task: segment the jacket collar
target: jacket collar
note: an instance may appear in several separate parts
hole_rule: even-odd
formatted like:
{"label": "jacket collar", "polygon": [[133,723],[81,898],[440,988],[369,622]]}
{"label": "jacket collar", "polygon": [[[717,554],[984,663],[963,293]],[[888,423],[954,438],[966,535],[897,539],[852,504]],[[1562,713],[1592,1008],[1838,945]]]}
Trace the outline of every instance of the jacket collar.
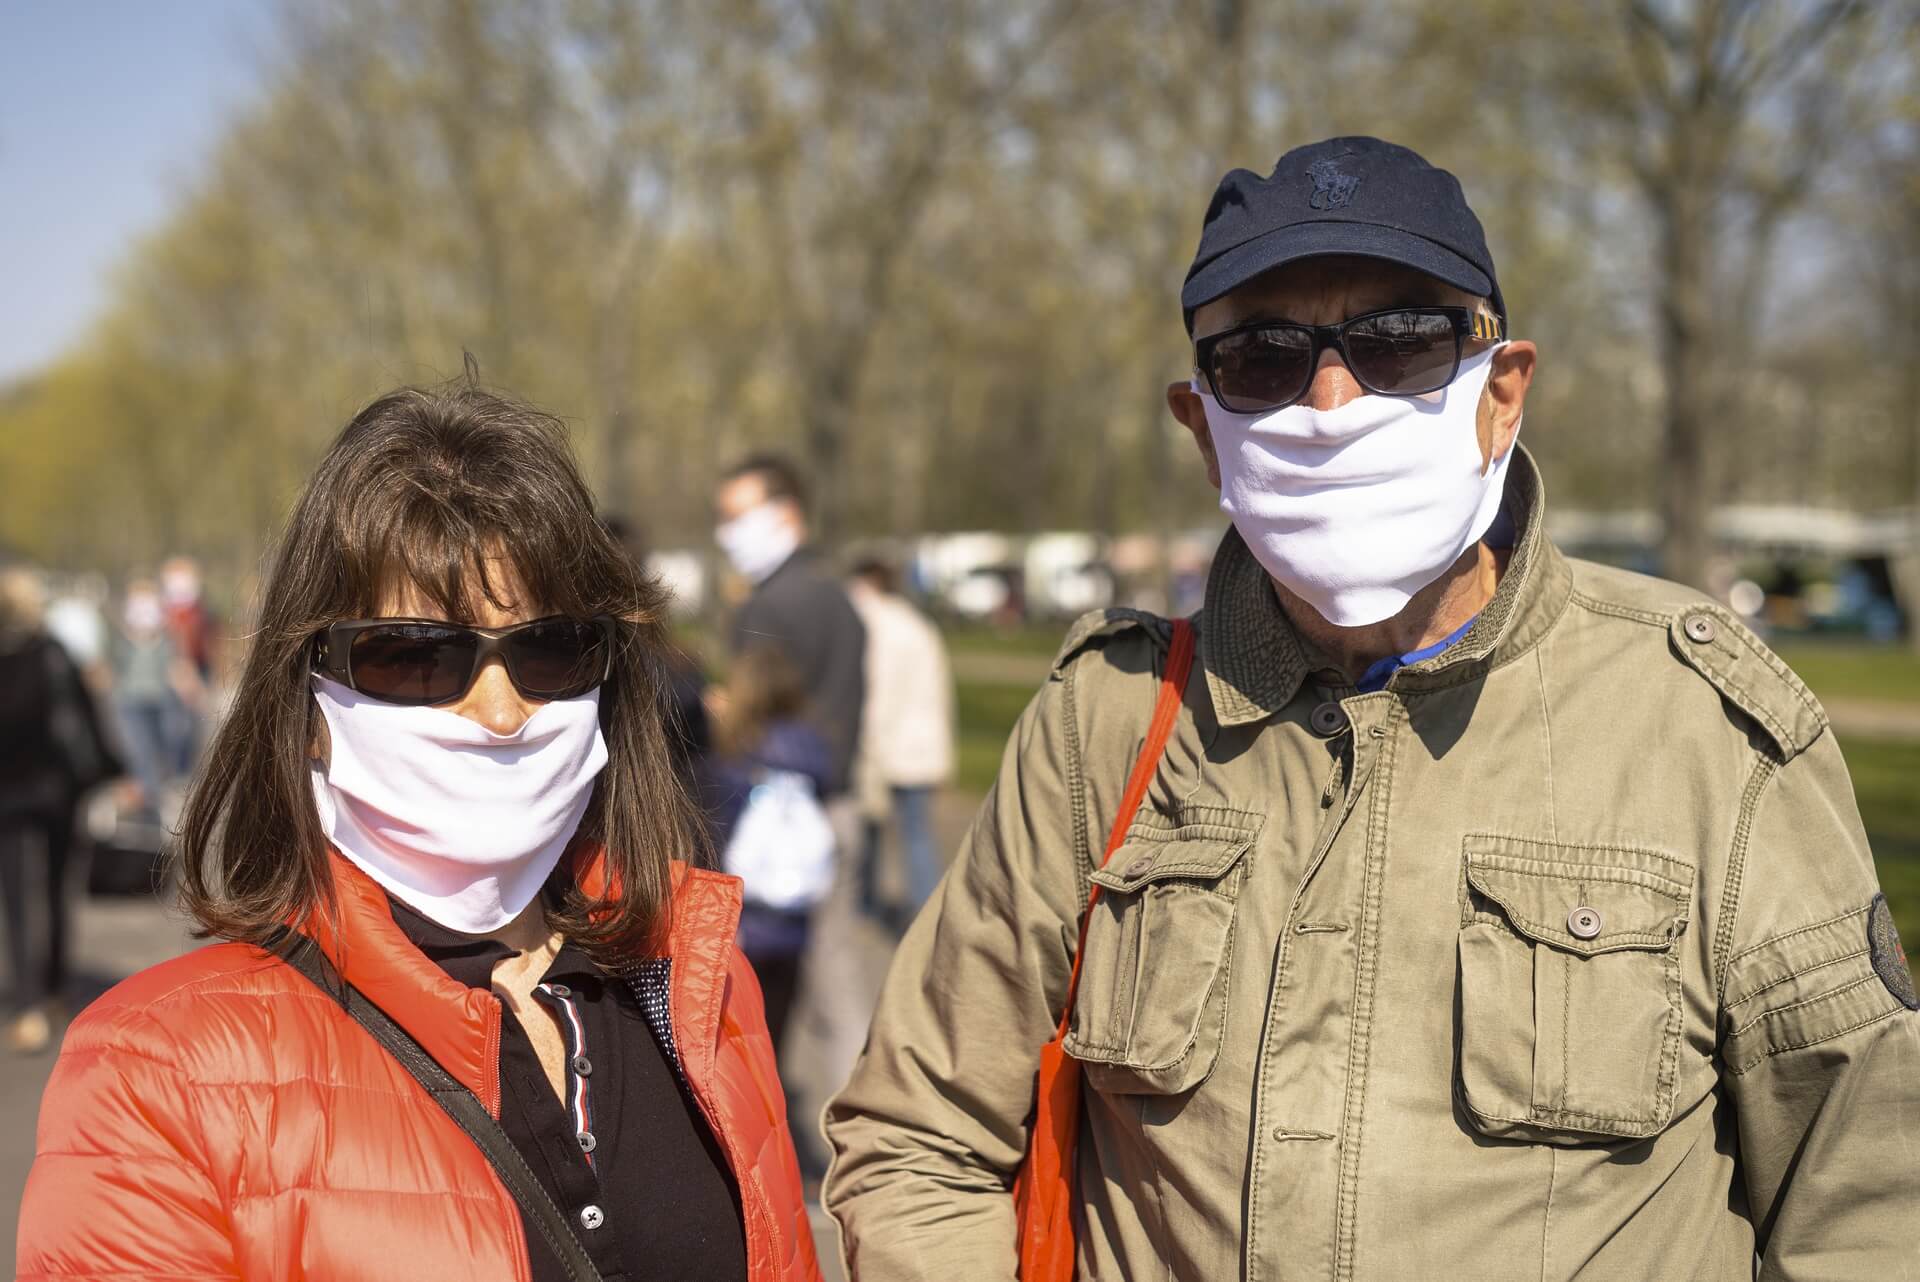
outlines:
{"label": "jacket collar", "polygon": [[[338,915],[332,924],[317,916],[306,928],[343,978],[400,1025],[426,1052],[498,1117],[500,1098],[498,1071],[501,1007],[488,988],[471,988],[453,979],[421,951],[394,920],[385,891],[337,851],[329,851]],[[689,1080],[703,1082],[712,1069],[742,895],[738,879],[674,862],[668,927],[656,955],[673,959],[669,995],[676,1044]],[[595,849],[576,858],[575,875],[590,895],[606,884],[603,856]]]}
{"label": "jacket collar", "polygon": [[[743,900],[742,883],[738,877],[691,867],[678,859],[671,864],[672,887],[667,928],[651,957],[670,959],[668,998],[674,1041],[684,1075],[697,1086],[709,1080],[719,1039],[720,1025]],[[603,850],[593,848],[576,857],[575,877],[588,895],[600,895],[608,884]]]}
{"label": "jacket collar", "polygon": [[500,1107],[498,1061],[501,1009],[489,989],[468,987],[451,978],[415,946],[393,919],[384,890],[336,850],[330,852],[337,916],[332,922],[319,914],[305,927],[344,979],[401,1026],[438,1064],[477,1096],[496,1118]]}
{"label": "jacket collar", "polygon": [[[1208,581],[1200,654],[1218,723],[1229,726],[1264,720],[1291,702],[1316,661],[1281,609],[1269,577],[1236,529],[1230,527],[1218,550]],[[1474,679],[1536,645],[1558,617],[1571,593],[1571,574],[1564,557],[1546,536],[1544,483],[1529,450],[1519,444],[1508,474],[1506,509],[1515,522],[1515,544],[1497,590],[1466,635],[1440,655],[1396,671],[1388,687],[1401,695],[1433,690]]]}

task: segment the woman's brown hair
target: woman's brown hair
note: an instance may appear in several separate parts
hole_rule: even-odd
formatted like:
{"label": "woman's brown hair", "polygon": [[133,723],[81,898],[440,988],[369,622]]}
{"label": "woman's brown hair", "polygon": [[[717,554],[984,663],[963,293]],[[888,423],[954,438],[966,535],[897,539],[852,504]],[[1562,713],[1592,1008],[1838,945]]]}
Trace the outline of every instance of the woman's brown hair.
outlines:
{"label": "woman's brown hair", "polygon": [[[259,622],[232,702],[187,801],[177,848],[184,902],[204,934],[270,946],[284,926],[334,911],[328,845],[316,812],[308,761],[319,715],[309,685],[314,638],[329,623],[375,615],[394,585],[410,582],[450,620],[468,621],[482,596],[500,606],[532,604],[540,614],[613,618],[617,635],[611,673],[600,694],[600,719],[610,756],[579,829],[580,840],[602,844],[618,900],[592,900],[571,884],[549,923],[608,964],[658,940],[670,898],[670,859],[704,860],[703,832],[669,756],[663,710],[666,594],[601,526],[558,419],[477,385],[470,379],[432,388],[403,388],[381,397],[356,414],[324,456],[286,523],[263,592]],[[529,602],[504,602],[487,562],[496,555],[510,564]]]}

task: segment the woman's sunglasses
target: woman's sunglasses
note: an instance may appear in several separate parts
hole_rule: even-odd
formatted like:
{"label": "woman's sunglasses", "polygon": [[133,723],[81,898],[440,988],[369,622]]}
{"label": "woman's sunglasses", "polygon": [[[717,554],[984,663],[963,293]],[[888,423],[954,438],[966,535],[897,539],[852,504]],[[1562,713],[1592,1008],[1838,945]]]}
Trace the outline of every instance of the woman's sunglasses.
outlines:
{"label": "woman's sunglasses", "polygon": [[339,622],[320,632],[315,639],[313,669],[371,698],[399,705],[430,705],[455,701],[469,690],[483,662],[498,653],[515,688],[528,699],[551,700],[577,696],[605,681],[610,674],[615,638],[613,620],[603,617],[585,621],[555,615],[503,629],[480,628],[433,620],[388,618]]}
{"label": "woman's sunglasses", "polygon": [[1294,404],[1308,392],[1322,353],[1329,348],[1338,351],[1351,376],[1369,393],[1398,396],[1422,395],[1447,386],[1456,376],[1467,339],[1498,341],[1505,327],[1497,318],[1460,307],[1420,307],[1384,310],[1352,317],[1337,325],[1317,326],[1285,322],[1255,322],[1202,338],[1195,342],[1196,368],[1221,407],[1236,414],[1265,413]]}

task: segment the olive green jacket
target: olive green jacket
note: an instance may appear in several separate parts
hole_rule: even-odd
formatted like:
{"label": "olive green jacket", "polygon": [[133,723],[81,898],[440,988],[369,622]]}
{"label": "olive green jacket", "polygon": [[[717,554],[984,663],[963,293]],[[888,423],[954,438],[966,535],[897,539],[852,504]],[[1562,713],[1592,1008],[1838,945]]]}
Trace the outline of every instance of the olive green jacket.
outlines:
{"label": "olive green jacket", "polygon": [[1229,532],[1213,568],[1182,716],[1145,806],[1110,864],[1092,871],[1150,715],[1168,628],[1152,616],[1114,610],[1082,621],[1021,721],[955,866],[906,937],[889,973],[865,1054],[824,1118],[835,1159],[824,1190],[856,1279],[1009,1279],[1015,1270],[1011,1179],[1023,1156],[1039,1048],[1053,1033],[1090,876],[1101,884],[1067,1046],[1086,1071],[1078,1170],[1081,1277],[1296,1282],[1326,1279],[1920,1279],[1920,1026],[1835,736],[1805,686],[1730,614],[1684,588],[1564,557],[1544,535],[1540,477],[1523,450],[1508,481],[1518,539],[1497,594],[1461,642],[1362,695],[1306,651],[1242,540]]}

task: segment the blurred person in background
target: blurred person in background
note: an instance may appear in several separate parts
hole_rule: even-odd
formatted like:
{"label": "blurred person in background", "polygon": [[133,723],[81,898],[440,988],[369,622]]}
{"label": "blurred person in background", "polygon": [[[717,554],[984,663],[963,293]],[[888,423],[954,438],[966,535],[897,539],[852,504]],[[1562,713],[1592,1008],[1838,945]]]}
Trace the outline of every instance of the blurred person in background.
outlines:
{"label": "blurred person in background", "polygon": [[[676,645],[668,650],[664,692],[669,740],[676,764],[680,767],[694,796],[706,804],[710,794],[706,763],[714,747],[707,705],[707,681],[696,659]],[[601,517],[601,525],[623,550],[638,574],[648,574],[648,545],[639,526],[625,518],[613,515]]]}
{"label": "blurred person in background", "polygon": [[[732,569],[750,588],[730,623],[730,654],[735,659],[762,647],[781,654],[794,669],[807,696],[806,718],[820,733],[830,752],[824,800],[837,856],[854,850],[859,838],[859,809],[850,792],[864,706],[864,629],[837,574],[811,541],[807,489],[796,465],[781,455],[763,454],[745,458],[724,473],[715,494],[716,540]],[[836,859],[834,887],[816,911],[793,1026],[809,1033],[796,1057],[806,1065],[810,1104],[844,1078],[864,1040],[878,978],[865,963],[854,933],[859,916],[847,858]],[[808,1129],[797,1136],[803,1170],[810,1180],[825,1172],[825,1159]]]}
{"label": "blurred person in background", "polygon": [[897,952],[863,1058],[825,1123],[837,1155],[825,1191],[857,1279],[1009,1277],[1020,1249],[1013,1185],[1050,1211],[1033,1245],[1065,1245],[1059,1276],[1184,1278],[1871,1279],[1914,1276],[1920,1187],[1920,1007],[1828,717],[1803,683],[1725,608],[1695,589],[1564,556],[1549,536],[1544,478],[1518,436],[1539,351],[1512,334],[1492,255],[1458,181],[1404,147],[1350,136],[1290,150],[1267,176],[1236,168],[1213,191],[1181,298],[1193,366],[1165,395],[1229,519],[1197,620],[1104,610],[1076,624],[1009,742],[998,779],[950,873]]}
{"label": "blurred person in background", "polygon": [[204,690],[197,666],[181,650],[159,590],[151,580],[137,578],[128,584],[122,603],[122,627],[113,647],[113,700],[140,795],[137,809],[148,818],[159,814],[168,789],[184,780],[192,772],[197,734],[194,709],[201,704]]}
{"label": "blurred person in background", "polygon": [[[865,820],[859,867],[861,908],[901,929],[931,896],[944,868],[933,833],[933,806],[938,789],[952,773],[954,749],[954,688],[945,644],[937,628],[901,594],[895,566],[884,560],[869,556],[855,565],[847,591],[866,631],[866,701],[856,777]],[[906,901],[895,908],[881,904],[878,887],[887,821],[892,820],[904,858]]]}
{"label": "blurred person in background", "polygon": [[661,709],[664,598],[597,523],[559,420],[469,382],[388,393],[355,416],[322,459],[283,532],[235,698],[188,803],[178,843],[184,901],[203,933],[228,941],[146,970],[99,998],[70,1028],[42,1104],[36,1156],[20,1214],[18,1272],[27,1277],[546,1279],[661,1277],[806,1280],[819,1277],[757,983],[735,944],[739,883],[696,866],[704,842],[670,757]]}
{"label": "blurred person in background", "polygon": [[809,941],[813,911],[832,883],[834,857],[833,834],[820,802],[829,787],[833,766],[832,749],[807,717],[808,697],[795,669],[781,652],[761,645],[737,657],[730,665],[724,692],[719,751],[712,765],[718,803],[713,814],[715,841],[726,870],[742,877],[744,898],[739,941],[761,980],[769,1027],[776,1049],[781,1047]]}
{"label": "blurred person in background", "polygon": [[166,625],[180,656],[191,664],[201,686],[210,686],[215,679],[217,638],[214,619],[205,601],[202,578],[198,563],[191,557],[174,556],[161,563],[158,586],[166,618]]}
{"label": "blurred person in background", "polygon": [[62,589],[52,594],[46,609],[46,626],[96,690],[104,692],[111,685],[110,654],[111,639],[104,607],[110,595],[104,578],[97,574],[85,574],[66,581]]}
{"label": "blurred person in background", "polygon": [[778,455],[755,455],[727,470],[716,492],[717,541],[732,569],[750,585],[749,595],[736,611],[730,625],[730,649],[737,656],[762,645],[781,651],[797,672],[809,697],[809,713],[833,751],[830,796],[844,794],[851,785],[851,768],[858,746],[864,698],[864,629],[839,579],[810,542],[806,490],[796,466]]}
{"label": "blurred person in background", "polygon": [[21,567],[0,571],[0,879],[13,990],[5,1038],[8,1049],[29,1054],[47,1049],[59,1018],[67,973],[69,910],[67,867],[79,798],[87,789],[117,774],[120,767],[103,735],[91,693],[71,657],[45,627],[42,588],[37,576]]}

